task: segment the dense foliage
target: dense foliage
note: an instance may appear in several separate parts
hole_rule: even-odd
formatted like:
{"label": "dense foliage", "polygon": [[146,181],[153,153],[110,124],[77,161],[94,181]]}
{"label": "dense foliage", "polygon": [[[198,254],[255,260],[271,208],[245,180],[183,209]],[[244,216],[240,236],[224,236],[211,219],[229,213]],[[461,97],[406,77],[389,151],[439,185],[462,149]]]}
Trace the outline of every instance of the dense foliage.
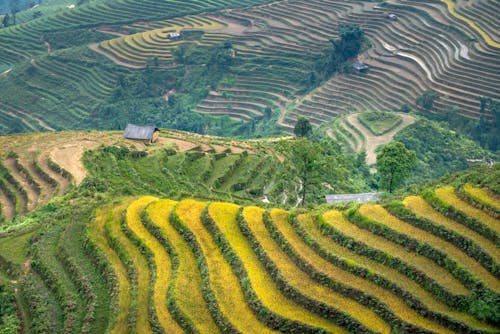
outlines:
{"label": "dense foliage", "polygon": [[404,129],[397,134],[394,139],[403,143],[407,148],[416,152],[417,160],[416,168],[408,179],[408,182],[417,183],[426,180],[434,179],[451,172],[465,170],[475,163],[473,161],[493,158],[491,153],[481,148],[478,144],[454,131],[450,130],[446,124],[434,122],[424,119],[419,119],[413,124]]}

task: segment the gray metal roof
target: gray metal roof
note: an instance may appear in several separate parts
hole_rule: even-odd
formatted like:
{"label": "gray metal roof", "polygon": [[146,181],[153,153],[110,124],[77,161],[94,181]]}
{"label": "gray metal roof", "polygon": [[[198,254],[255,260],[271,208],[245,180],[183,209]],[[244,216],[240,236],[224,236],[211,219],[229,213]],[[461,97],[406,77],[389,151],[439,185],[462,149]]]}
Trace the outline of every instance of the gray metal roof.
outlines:
{"label": "gray metal roof", "polygon": [[154,132],[158,130],[159,129],[153,126],[141,126],[132,124],[128,124],[125,130],[124,131],[123,137],[128,139],[147,140],[151,140],[153,136]]}
{"label": "gray metal roof", "polygon": [[327,204],[332,204],[346,202],[353,202],[353,201],[362,203],[371,201],[376,200],[378,199],[381,193],[380,192],[376,192],[375,193],[371,193],[349,194],[343,194],[327,195],[325,196]]}

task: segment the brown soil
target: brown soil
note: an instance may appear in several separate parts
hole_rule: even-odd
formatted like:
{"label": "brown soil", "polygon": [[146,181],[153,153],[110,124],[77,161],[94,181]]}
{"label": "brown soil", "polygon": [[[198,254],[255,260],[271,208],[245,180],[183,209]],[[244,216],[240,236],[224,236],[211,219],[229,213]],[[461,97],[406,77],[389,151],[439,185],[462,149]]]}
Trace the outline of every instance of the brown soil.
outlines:
{"label": "brown soil", "polygon": [[19,172],[15,166],[15,159],[8,159],[4,161],[4,166],[8,169],[10,173],[22,186],[26,191],[28,195],[28,199],[27,208],[30,212],[32,210],[36,207],[38,200],[38,195],[32,186],[28,184],[24,176]]}
{"label": "brown soil", "polygon": [[357,117],[359,115],[357,114],[352,114],[347,117],[348,121],[362,132],[366,139],[365,149],[367,154],[366,161],[368,165],[374,165],[376,162],[376,155],[375,150],[378,146],[386,144],[390,142],[397,132],[398,132],[409,125],[415,122],[415,118],[410,115],[402,113],[398,113],[403,119],[402,123],[384,135],[378,136],[373,135],[370,130],[360,123]]}

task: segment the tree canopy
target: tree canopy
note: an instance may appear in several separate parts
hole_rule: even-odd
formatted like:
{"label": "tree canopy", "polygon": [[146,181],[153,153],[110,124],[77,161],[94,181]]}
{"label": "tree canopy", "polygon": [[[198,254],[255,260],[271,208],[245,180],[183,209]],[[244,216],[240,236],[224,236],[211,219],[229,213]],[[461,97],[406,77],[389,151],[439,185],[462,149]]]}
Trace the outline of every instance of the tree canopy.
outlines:
{"label": "tree canopy", "polygon": [[296,137],[308,137],[312,132],[312,127],[309,120],[304,117],[299,117],[296,124],[294,129],[294,133]]}
{"label": "tree canopy", "polygon": [[416,162],[416,153],[406,148],[402,142],[394,142],[383,146],[382,150],[377,155],[377,169],[380,176],[380,187],[392,193],[409,175],[411,171],[415,166]]}

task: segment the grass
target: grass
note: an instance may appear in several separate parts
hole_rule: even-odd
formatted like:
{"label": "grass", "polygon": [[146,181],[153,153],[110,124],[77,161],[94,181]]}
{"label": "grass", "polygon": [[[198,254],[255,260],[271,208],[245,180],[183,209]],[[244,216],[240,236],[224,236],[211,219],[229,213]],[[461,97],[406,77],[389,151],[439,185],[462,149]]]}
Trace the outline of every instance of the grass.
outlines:
{"label": "grass", "polygon": [[[152,253],[154,257],[155,274],[153,300],[154,306],[157,313],[159,323],[166,332],[178,332],[182,330],[177,323],[172,317],[167,308],[166,303],[168,289],[171,278],[172,264],[169,256],[165,249],[155,237],[151,235],[141,222],[140,215],[143,209],[155,199],[150,197],[144,197],[131,204],[127,212],[127,221],[129,229],[140,239]],[[169,202],[171,209],[176,202]],[[130,214],[132,216],[128,216],[130,209],[134,209]]]}
{"label": "grass", "polygon": [[435,190],[436,195],[445,203],[452,206],[456,209],[462,212],[468,216],[478,220],[479,221],[490,228],[498,234],[500,234],[500,225],[498,221],[484,212],[480,210],[475,208],[459,198],[455,193],[454,187],[450,186],[444,186]]}
{"label": "grass", "polygon": [[485,203],[490,206],[498,210],[500,210],[500,201],[497,200],[488,194],[488,192],[483,189],[474,186],[468,183],[466,184],[465,184],[463,189],[467,195],[477,200],[481,203]]}
{"label": "grass", "polygon": [[179,217],[195,236],[202,250],[205,255],[208,266],[210,281],[210,286],[213,291],[223,315],[239,330],[245,333],[273,333],[270,329],[263,325],[252,311],[244,297],[243,291],[236,276],[232,271],[231,267],[224,257],[221,251],[217,246],[208,232],[203,226],[201,219],[201,215],[206,206],[205,203],[190,200],[186,200],[179,203],[176,210]]}
{"label": "grass", "polygon": [[35,229],[26,233],[20,234],[13,237],[4,238],[0,238],[0,254],[6,259],[14,263],[19,264],[23,264],[28,258],[29,242],[32,237],[36,234],[39,229]]}
{"label": "grass", "polygon": [[379,136],[384,134],[390,131],[402,122],[403,120],[400,116],[392,113],[386,112],[364,112],[366,113],[361,113],[357,116],[359,121],[371,131],[374,135]]}
{"label": "grass", "polygon": [[362,229],[342,218],[342,214],[334,211],[330,213],[324,214],[327,224],[342,233],[357,240],[373,248],[391,255],[392,256],[398,258],[403,262],[420,270],[433,279],[444,288],[457,295],[464,295],[470,292],[457,280],[451,276],[447,270],[437,265],[431,260],[424,257],[408,251],[404,247],[382,237],[373,234],[366,230]]}
{"label": "grass", "polygon": [[219,333],[219,330],[213,320],[202,292],[202,279],[195,258],[188,245],[179,233],[170,225],[168,217],[174,208],[174,202],[166,200],[153,203],[147,208],[147,212],[153,223],[161,230],[163,237],[169,240],[179,257],[179,266],[178,266],[174,289],[175,301],[180,310],[191,320],[197,330],[201,333]]}
{"label": "grass", "polygon": [[[287,212],[281,212],[281,210],[273,210],[271,213],[275,227],[281,232],[291,246],[302,258],[313,266],[317,270],[325,274],[333,280],[341,282],[351,287],[372,295],[385,304],[393,311],[396,316],[414,325],[433,331],[441,333],[454,333],[421,316],[416,311],[412,309],[400,298],[396,296],[389,291],[373,283],[355,275],[347,272],[335,266],[315,253],[313,249],[306,245],[302,239],[287,221]],[[298,216],[299,225],[313,224],[313,219],[311,215],[302,214]],[[366,314],[368,319],[368,314],[372,315],[371,312]]]}
{"label": "grass", "polygon": [[489,255],[493,258],[495,262],[500,262],[500,254],[497,247],[493,242],[465,226],[446,217],[435,210],[422,198],[418,196],[408,196],[403,200],[403,204],[414,213],[419,216],[430,220],[435,223],[443,226],[471,240],[478,245]]}
{"label": "grass", "polygon": [[434,235],[405,222],[392,215],[379,205],[362,205],[359,210],[362,215],[398,232],[409,236],[417,240],[422,243],[426,243],[448,255],[449,257],[458,262],[459,265],[466,269],[486,284],[490,288],[497,292],[500,292],[500,281],[476,261],[454,245]]}
{"label": "grass", "polygon": [[[274,312],[286,318],[295,319],[311,326],[323,328],[335,333],[344,332],[344,330],[333,324],[328,320],[313,313],[285,297],[278,289],[276,285],[255,253],[252,246],[237,227],[236,218],[228,214],[211,206],[212,210],[211,215],[219,228],[224,234],[236,253],[242,260],[253,288],[255,292],[264,305]],[[246,222],[254,234],[257,226],[264,228],[263,218],[264,210],[256,207],[246,207],[243,211],[243,216]]]}
{"label": "grass", "polygon": [[89,237],[97,246],[102,252],[112,267],[118,283],[118,294],[113,299],[113,303],[116,308],[114,312],[115,316],[109,327],[109,332],[113,334],[126,333],[128,329],[128,319],[131,302],[131,296],[130,294],[131,284],[127,274],[127,269],[120,259],[120,258],[110,246],[106,237],[106,231],[105,226],[107,222],[116,222],[120,221],[122,213],[125,209],[128,203],[121,203],[112,208],[102,208],[96,213],[96,217],[93,222],[89,225],[88,232]]}

